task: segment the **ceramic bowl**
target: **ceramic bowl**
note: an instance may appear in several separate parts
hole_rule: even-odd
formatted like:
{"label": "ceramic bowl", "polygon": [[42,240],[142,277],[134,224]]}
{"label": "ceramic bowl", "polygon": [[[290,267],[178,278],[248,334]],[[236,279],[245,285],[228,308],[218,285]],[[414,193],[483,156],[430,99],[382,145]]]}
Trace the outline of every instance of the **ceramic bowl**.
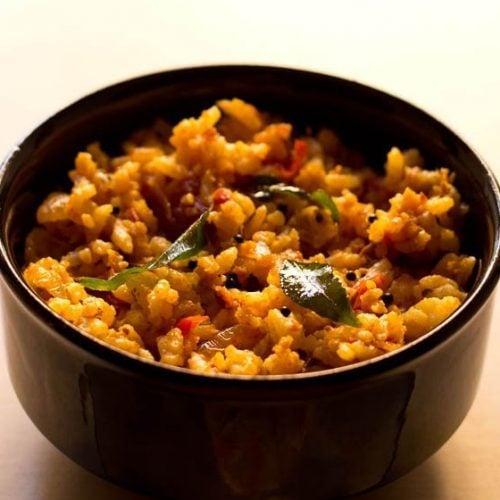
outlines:
{"label": "ceramic bowl", "polygon": [[[366,86],[327,75],[282,68],[250,66],[213,66],[168,71],[119,83],[84,98],[49,118],[19,143],[2,163],[0,186],[0,264],[3,276],[4,328],[10,377],[20,402],[36,426],[60,450],[83,467],[108,480],[137,491],[175,499],[275,498],[312,499],[349,495],[380,486],[401,476],[433,454],[457,429],[472,404],[480,376],[493,301],[492,294],[499,277],[500,217],[498,185],[489,169],[464,142],[440,122],[406,102]],[[461,308],[436,329],[394,353],[349,367],[299,375],[250,378],[234,376],[209,376],[141,361],[97,342],[54,315],[24,282],[21,275],[24,237],[35,222],[35,208],[57,183],[62,183],[76,151],[98,138],[111,151],[128,133],[161,115],[171,121],[198,113],[219,98],[234,96],[243,98],[300,126],[325,124],[335,129],[347,144],[364,152],[372,164],[382,164],[387,150],[393,145],[419,148],[431,167],[445,165],[456,172],[456,183],[471,208],[465,224],[464,251],[478,257],[480,264],[469,296]]]}

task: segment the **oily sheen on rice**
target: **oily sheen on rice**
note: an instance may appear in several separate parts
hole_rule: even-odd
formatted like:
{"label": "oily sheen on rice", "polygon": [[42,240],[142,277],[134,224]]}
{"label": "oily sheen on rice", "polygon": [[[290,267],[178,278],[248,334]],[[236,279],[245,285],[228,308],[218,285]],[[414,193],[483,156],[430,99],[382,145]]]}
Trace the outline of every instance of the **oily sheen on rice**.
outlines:
{"label": "oily sheen on rice", "polygon": [[[369,359],[394,350],[430,331],[457,309],[466,297],[466,287],[477,259],[460,253],[459,229],[466,208],[453,184],[454,176],[444,167],[425,170],[419,151],[392,148],[386,156],[384,176],[365,165],[362,156],[345,148],[332,130],[323,129],[300,136],[290,124],[273,118],[238,98],[219,101],[196,118],[186,118],[172,128],[160,119],[150,129],[138,131],[123,143],[123,155],[110,158],[97,142],[77,154],[69,176],[72,186],[69,192],[51,192],[37,210],[37,225],[26,238],[24,278],[54,312],[89,335],[127,353],[156,362],[204,372],[248,375],[289,374],[341,366]],[[334,321],[294,301],[281,285],[280,270],[286,259],[301,263],[328,264],[339,281],[358,322],[357,326]],[[168,248],[205,210],[209,210],[205,231],[207,243],[195,256],[131,276],[115,290],[97,291],[87,288],[77,280],[83,276],[107,279],[129,267],[145,265]],[[328,208],[303,196],[253,196],[261,179],[298,187],[308,194],[321,189],[330,196],[340,215],[337,222]]]}

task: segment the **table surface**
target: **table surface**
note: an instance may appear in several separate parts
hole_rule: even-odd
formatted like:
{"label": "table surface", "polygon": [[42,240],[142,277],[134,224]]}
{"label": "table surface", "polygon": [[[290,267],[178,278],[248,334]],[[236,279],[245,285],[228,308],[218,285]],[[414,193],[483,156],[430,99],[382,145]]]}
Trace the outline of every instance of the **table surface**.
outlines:
{"label": "table surface", "polygon": [[[463,7],[458,1],[411,2],[389,1],[328,2],[311,0],[307,2],[256,0],[250,3],[233,1],[105,1],[88,0],[84,2],[4,0],[0,5],[0,155],[4,155],[13,144],[44,117],[93,90],[130,77],[169,68],[216,63],[258,63],[307,68],[364,82],[409,100],[444,121],[477,150],[500,178],[500,37],[498,33],[500,2],[476,0]],[[444,447],[412,473],[378,491],[363,495],[359,499],[453,500],[496,499],[500,473],[500,393],[497,388],[500,377],[500,333],[493,326],[485,366],[477,398],[464,423]],[[126,500],[143,498],[116,487],[82,470],[49,444],[24,414],[11,388],[5,366],[4,343],[0,346],[0,499],[85,500]],[[493,325],[500,325],[500,293],[495,304]]]}

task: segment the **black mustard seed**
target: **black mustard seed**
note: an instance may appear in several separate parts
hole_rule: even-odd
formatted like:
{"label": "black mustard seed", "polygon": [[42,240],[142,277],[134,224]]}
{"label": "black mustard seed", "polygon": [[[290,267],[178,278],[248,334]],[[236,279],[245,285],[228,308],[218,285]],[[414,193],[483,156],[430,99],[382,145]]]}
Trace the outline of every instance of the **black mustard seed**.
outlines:
{"label": "black mustard seed", "polygon": [[226,275],[226,280],[225,284],[226,288],[233,288],[240,289],[241,285],[239,281],[238,276],[236,273],[229,273],[227,274]]}
{"label": "black mustard seed", "polygon": [[287,307],[285,306],[280,309],[281,314],[285,317],[288,317],[291,313],[290,309]]}
{"label": "black mustard seed", "polygon": [[392,293],[388,292],[387,292],[382,295],[382,300],[386,306],[390,306],[394,301],[394,299]]}

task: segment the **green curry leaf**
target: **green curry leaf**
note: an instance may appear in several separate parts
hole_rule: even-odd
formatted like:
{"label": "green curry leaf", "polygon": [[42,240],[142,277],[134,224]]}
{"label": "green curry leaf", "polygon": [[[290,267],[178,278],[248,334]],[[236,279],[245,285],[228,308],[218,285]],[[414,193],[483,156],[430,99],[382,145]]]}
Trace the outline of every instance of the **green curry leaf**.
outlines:
{"label": "green curry leaf", "polygon": [[310,199],[320,206],[329,210],[331,213],[332,218],[334,222],[339,222],[340,216],[338,209],[331,196],[325,191],[321,189],[314,190],[309,196]]}
{"label": "green curry leaf", "polygon": [[204,227],[210,211],[206,210],[193,224],[172,243],[172,245],[156,258],[145,266],[149,270],[168,265],[174,261],[179,260],[184,260],[194,256],[200,252],[205,247],[206,243],[204,232]]}
{"label": "green curry leaf", "polygon": [[333,269],[328,264],[298,262],[291,260],[285,260],[280,269],[280,284],[284,293],[297,304],[312,310],[318,314],[331,320],[353,326],[358,326],[359,322],[349,302],[346,291],[339,280],[333,273]]}
{"label": "green curry leaf", "polygon": [[109,279],[103,279],[88,277],[82,277],[76,280],[89,289],[103,291],[113,291],[128,280],[132,276],[150,270],[165,266],[177,260],[184,260],[194,256],[200,252],[206,245],[206,241],[204,233],[204,227],[210,210],[206,210],[193,224],[172,243],[172,245],[156,258],[144,266],[128,268]]}
{"label": "green curry leaf", "polygon": [[252,194],[255,199],[264,201],[269,199],[274,196],[283,195],[290,195],[306,199],[308,198],[308,193],[304,190],[295,186],[287,185],[283,183],[276,183],[278,184],[261,185],[259,190]]}
{"label": "green curry leaf", "polygon": [[289,195],[307,199],[323,208],[328,209],[331,213],[332,220],[339,223],[340,215],[337,207],[331,196],[325,191],[321,189],[318,189],[310,193],[298,187],[281,183],[261,186],[260,190],[252,194],[255,199],[264,201],[279,195]]}
{"label": "green curry leaf", "polygon": [[128,280],[132,276],[143,272],[147,269],[144,267],[130,267],[108,279],[104,279],[89,277],[81,277],[77,279],[78,282],[88,289],[100,291],[112,291],[116,289]]}

